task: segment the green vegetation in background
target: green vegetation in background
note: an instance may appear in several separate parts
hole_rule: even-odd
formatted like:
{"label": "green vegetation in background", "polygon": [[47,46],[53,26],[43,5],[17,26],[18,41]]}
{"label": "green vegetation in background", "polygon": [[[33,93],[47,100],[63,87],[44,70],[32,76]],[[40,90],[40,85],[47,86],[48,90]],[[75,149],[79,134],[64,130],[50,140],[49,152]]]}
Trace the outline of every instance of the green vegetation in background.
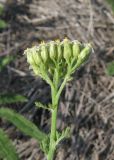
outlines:
{"label": "green vegetation in background", "polygon": [[107,64],[107,66],[106,73],[111,76],[114,76],[114,61],[113,61]]}
{"label": "green vegetation in background", "polygon": [[[19,94],[6,93],[4,94],[0,94],[0,105],[11,104],[15,103],[19,103],[20,101],[20,103],[27,102],[28,101],[26,97]],[[0,57],[0,72],[12,61],[16,58],[15,57],[11,55],[6,55],[8,56],[4,56]]]}
{"label": "green vegetation in background", "polygon": [[[0,18],[0,29],[5,29],[8,25],[5,21]],[[4,7],[1,3],[0,5],[0,16],[2,16],[4,12]]]}
{"label": "green vegetation in background", "polygon": [[113,12],[114,10],[114,0],[105,0],[111,5]]}
{"label": "green vegetation in background", "polygon": [[0,15],[2,15],[4,10],[4,8],[2,4],[0,4]]}
{"label": "green vegetation in background", "polygon": [[1,56],[0,59],[0,72],[12,61],[14,60],[14,56],[8,55],[6,56]]}
{"label": "green vegetation in background", "polygon": [[6,28],[8,24],[4,21],[5,20],[0,19],[0,29],[2,29]]}
{"label": "green vegetation in background", "polygon": [[13,145],[11,141],[2,129],[0,129],[0,159],[9,160],[19,160],[19,159],[14,146]]}
{"label": "green vegetation in background", "polygon": [[24,102],[27,102],[28,101],[27,98],[19,94],[4,94],[0,95],[0,105],[10,104],[22,102],[20,103]]}

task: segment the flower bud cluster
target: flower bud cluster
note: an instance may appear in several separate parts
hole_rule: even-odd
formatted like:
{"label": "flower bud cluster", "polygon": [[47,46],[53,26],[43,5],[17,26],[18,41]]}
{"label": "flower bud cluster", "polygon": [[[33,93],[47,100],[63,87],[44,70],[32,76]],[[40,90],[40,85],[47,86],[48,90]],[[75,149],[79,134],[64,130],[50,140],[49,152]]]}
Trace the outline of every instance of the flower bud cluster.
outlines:
{"label": "flower bud cluster", "polygon": [[92,48],[90,44],[83,44],[76,40],[75,41],[71,41],[66,38],[62,41],[59,41],[59,40],[46,43],[42,42],[39,46],[35,46],[31,48],[29,48],[25,50],[25,54],[27,55],[27,62],[28,62],[35,73],[36,74],[41,76],[42,74],[43,76],[42,72],[46,71],[49,76],[50,74],[53,78],[54,71],[57,66],[58,66],[60,74],[61,72],[63,76],[67,73],[67,70],[68,66],[75,69],[79,68],[83,63],[85,63],[89,56],[92,50]]}

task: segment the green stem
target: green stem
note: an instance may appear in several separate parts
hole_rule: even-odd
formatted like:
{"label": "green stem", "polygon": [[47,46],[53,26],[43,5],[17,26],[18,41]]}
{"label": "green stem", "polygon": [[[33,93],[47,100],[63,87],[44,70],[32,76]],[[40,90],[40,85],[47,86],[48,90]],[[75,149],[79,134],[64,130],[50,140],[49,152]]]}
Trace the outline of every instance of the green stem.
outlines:
{"label": "green stem", "polygon": [[61,86],[58,91],[57,96],[57,98],[61,96],[60,95],[68,79],[68,77],[66,77],[61,85]]}
{"label": "green stem", "polygon": [[50,141],[49,151],[48,155],[47,160],[53,160],[56,147],[55,145],[56,141],[56,128],[57,114],[57,107],[53,110],[52,115],[51,125],[52,123],[51,128]]}
{"label": "green stem", "polygon": [[52,105],[54,109],[55,110],[52,110],[51,126],[50,141],[49,148],[49,152],[47,156],[47,160],[53,160],[56,147],[55,145],[56,141],[56,130],[57,116],[58,104],[58,100],[56,96],[56,90],[51,89],[53,90],[51,90],[52,96]]}
{"label": "green stem", "polygon": [[47,156],[47,160],[53,160],[56,148],[56,131],[57,117],[58,103],[60,95],[68,79],[69,79],[71,68],[69,66],[68,72],[64,80],[59,89],[58,91],[59,76],[58,71],[58,69],[56,73],[55,85],[53,86],[51,86],[51,90],[52,102],[53,109],[52,111],[51,126],[50,141],[49,147],[49,151]]}
{"label": "green stem", "polygon": [[[65,84],[66,84],[70,76],[70,69],[69,69],[69,72],[67,74],[64,79],[58,91],[58,89],[57,98],[59,98],[64,87],[65,87]],[[70,67],[69,67],[70,68]]]}

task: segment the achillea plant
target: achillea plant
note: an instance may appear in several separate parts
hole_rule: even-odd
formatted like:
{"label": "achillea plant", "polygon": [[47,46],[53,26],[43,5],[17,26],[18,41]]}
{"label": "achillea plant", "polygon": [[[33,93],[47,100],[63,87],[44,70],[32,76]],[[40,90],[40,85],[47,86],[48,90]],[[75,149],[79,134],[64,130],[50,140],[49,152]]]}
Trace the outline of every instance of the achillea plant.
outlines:
{"label": "achillea plant", "polygon": [[71,80],[72,78],[72,74],[85,63],[88,59],[92,51],[92,48],[90,44],[83,44],[75,40],[76,41],[71,41],[66,38],[62,41],[58,40],[47,43],[42,42],[39,46],[35,46],[31,48],[26,49],[24,53],[27,57],[27,61],[30,65],[30,67],[33,71],[36,76],[40,76],[42,78],[50,85],[51,89],[52,103],[47,106],[42,104],[39,102],[35,103],[37,107],[41,107],[45,109],[48,109],[51,113],[51,130],[49,134],[48,135],[39,130],[36,126],[27,120],[22,116],[10,110],[6,109],[0,109],[0,116],[5,118],[9,120],[26,134],[30,135],[38,140],[41,148],[45,154],[47,158],[47,160],[53,160],[58,143],[65,138],[71,137],[70,136],[70,128],[67,128],[62,131],[62,133],[58,132],[56,128],[57,120],[57,113],[60,95],[67,82]]}

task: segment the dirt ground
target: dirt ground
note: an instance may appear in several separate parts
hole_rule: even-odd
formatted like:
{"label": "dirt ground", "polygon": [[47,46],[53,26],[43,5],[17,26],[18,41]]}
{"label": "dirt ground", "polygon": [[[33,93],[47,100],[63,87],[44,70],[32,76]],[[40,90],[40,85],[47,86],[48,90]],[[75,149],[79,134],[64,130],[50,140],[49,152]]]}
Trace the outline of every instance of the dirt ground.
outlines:
{"label": "dirt ground", "polygon": [[[28,68],[25,57],[23,54],[24,49],[42,41],[42,40],[46,41],[58,39],[58,38],[62,39],[66,36],[72,40],[77,39],[83,42],[90,42],[93,44],[94,52],[87,64],[80,69],[74,76],[74,78],[66,87],[62,94],[59,107],[57,127],[61,130],[69,125],[71,127],[72,135],[71,139],[62,142],[57,151],[56,160],[114,160],[114,84],[114,78],[107,75],[106,70],[107,63],[114,59],[114,16],[109,6],[105,2],[104,0],[32,0],[0,0],[5,6],[5,11],[4,18],[9,24],[8,28],[0,32],[0,56],[11,54],[17,57],[14,62],[8,65],[0,74],[0,92],[8,91],[6,92],[20,93],[28,97],[29,101],[27,103],[10,105],[8,107],[16,110],[24,115],[33,121],[45,131],[48,132],[50,127],[50,114],[46,111],[40,109],[36,109],[34,105],[34,101],[37,100],[47,104],[51,101],[50,93],[50,89],[48,85],[38,77],[35,78],[32,73]],[[13,140],[19,154],[21,160],[45,160],[41,151],[35,140],[25,136],[13,127],[13,126],[1,121],[1,125]]]}

